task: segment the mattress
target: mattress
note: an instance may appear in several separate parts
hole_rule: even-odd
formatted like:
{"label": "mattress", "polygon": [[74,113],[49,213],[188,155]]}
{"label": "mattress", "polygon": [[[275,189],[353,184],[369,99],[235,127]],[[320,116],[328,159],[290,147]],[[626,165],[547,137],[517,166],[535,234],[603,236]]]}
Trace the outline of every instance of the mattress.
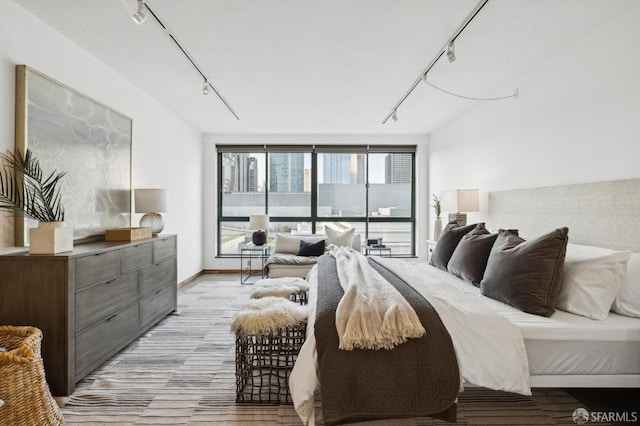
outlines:
{"label": "mattress", "polygon": [[[437,276],[443,283],[457,288],[469,296],[479,300],[490,308],[516,325],[520,330],[524,339],[531,376],[614,375],[640,375],[640,319],[623,316],[610,312],[608,318],[602,321],[595,320],[558,310],[549,318],[526,313],[503,303],[481,295],[479,288],[455,276],[427,264],[422,265],[418,268],[424,268],[424,273]],[[553,384],[553,380],[539,383],[532,376],[532,386],[547,386]],[[636,379],[640,386],[640,379]]]}

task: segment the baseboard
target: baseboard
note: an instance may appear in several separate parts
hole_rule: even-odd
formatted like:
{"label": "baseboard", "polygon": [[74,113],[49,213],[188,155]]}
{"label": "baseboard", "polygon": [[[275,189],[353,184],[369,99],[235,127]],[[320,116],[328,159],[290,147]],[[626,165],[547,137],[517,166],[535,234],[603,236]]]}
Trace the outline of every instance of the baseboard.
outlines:
{"label": "baseboard", "polygon": [[178,283],[178,288],[179,288],[194,281],[202,275],[203,275],[204,271],[201,271],[184,280]]}
{"label": "baseboard", "polygon": [[201,274],[214,274],[233,273],[238,273],[242,272],[238,269],[212,269],[214,270],[208,269],[206,269],[201,272]]}

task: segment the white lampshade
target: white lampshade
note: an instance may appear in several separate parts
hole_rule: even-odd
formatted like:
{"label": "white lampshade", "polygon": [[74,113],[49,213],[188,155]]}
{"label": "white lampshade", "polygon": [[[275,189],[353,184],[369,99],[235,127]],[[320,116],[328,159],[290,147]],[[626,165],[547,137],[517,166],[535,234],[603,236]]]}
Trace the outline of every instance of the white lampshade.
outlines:
{"label": "white lampshade", "polygon": [[147,213],[151,212],[158,213],[167,211],[167,189],[148,189],[135,189],[134,193],[135,195],[135,213]]}
{"label": "white lampshade", "polygon": [[265,214],[254,214],[250,216],[249,230],[262,230],[266,231],[269,226],[269,216]]}
{"label": "white lampshade", "polygon": [[469,190],[457,190],[445,191],[441,193],[441,202],[442,210],[446,212],[479,212],[479,195],[477,189],[471,189]]}
{"label": "white lampshade", "polygon": [[467,217],[466,212],[479,212],[479,197],[477,188],[471,190],[457,190],[445,191],[441,193],[441,203],[442,211],[449,212],[448,221],[456,221],[461,226],[467,225]]}

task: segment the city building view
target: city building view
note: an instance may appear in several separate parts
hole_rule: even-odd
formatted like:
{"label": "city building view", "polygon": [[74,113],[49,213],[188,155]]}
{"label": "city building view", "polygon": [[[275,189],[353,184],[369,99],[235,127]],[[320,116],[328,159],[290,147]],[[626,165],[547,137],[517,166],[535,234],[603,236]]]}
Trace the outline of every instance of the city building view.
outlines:
{"label": "city building view", "polygon": [[[412,155],[408,153],[318,153],[316,227],[316,234],[322,234],[327,223],[343,228],[354,227],[364,242],[368,238],[382,238],[385,245],[392,248],[393,255],[412,255],[413,225],[411,221],[393,221],[385,222],[383,218],[412,218]],[[222,208],[220,224],[220,254],[235,254],[250,241],[252,231],[246,218],[255,213],[266,213],[270,216],[269,239],[273,239],[278,232],[302,234],[312,234],[312,174],[310,153],[222,153]],[[367,156],[369,160],[369,168],[367,177]]]}

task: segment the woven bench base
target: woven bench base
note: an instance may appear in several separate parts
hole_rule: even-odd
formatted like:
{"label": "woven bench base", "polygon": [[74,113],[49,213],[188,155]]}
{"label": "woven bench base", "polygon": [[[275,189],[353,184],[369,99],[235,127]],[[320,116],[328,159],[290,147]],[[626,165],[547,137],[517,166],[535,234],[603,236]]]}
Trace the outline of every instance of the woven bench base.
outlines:
{"label": "woven bench base", "polygon": [[301,323],[295,327],[284,328],[272,333],[263,335],[236,335],[236,403],[292,404],[289,388],[288,379],[306,335],[306,323]]}
{"label": "woven bench base", "polygon": [[299,305],[304,305],[308,304],[308,296],[306,291],[302,291],[297,293],[293,293],[289,295],[289,300],[301,304]]}

